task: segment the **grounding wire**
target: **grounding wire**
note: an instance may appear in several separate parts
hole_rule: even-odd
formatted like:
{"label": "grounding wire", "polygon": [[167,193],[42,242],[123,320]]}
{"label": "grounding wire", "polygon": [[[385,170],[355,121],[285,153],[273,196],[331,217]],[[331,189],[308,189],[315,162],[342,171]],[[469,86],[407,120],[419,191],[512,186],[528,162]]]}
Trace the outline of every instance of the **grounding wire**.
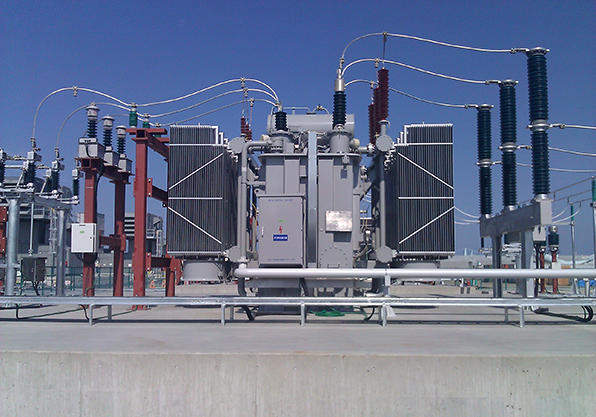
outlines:
{"label": "grounding wire", "polygon": [[[580,173],[592,173],[596,172],[596,170],[579,170],[567,169],[549,168],[549,171],[561,172]],[[528,164],[521,163],[517,163],[518,166],[527,167],[532,167],[532,165]]]}
{"label": "grounding wire", "polygon": [[587,153],[575,151],[567,150],[551,147],[547,148],[550,150],[559,152],[572,154],[582,156],[596,157],[596,154]]}
{"label": "grounding wire", "polygon": [[78,91],[83,91],[93,93],[108,98],[117,102],[125,106],[129,106],[129,104],[122,101],[114,97],[102,92],[95,90],[82,87],[72,86],[74,87],[67,87],[56,90],[49,94],[41,101],[36,110],[34,117],[33,126],[32,137],[35,137],[36,123],[38,114],[41,107],[46,100],[52,96],[58,93],[66,91],[72,90],[75,97]]}
{"label": "grounding wire", "polygon": [[245,89],[237,89],[222,93],[200,102],[184,108],[164,113],[155,115],[148,115],[152,118],[157,118],[167,116],[185,111],[199,106],[207,103],[214,100],[225,96],[231,94],[248,91],[253,92],[259,92],[269,96],[270,97],[275,100],[275,97],[270,93],[264,90],[247,88]]}
{"label": "grounding wire", "polygon": [[235,82],[254,82],[262,85],[269,89],[273,95],[276,102],[279,102],[278,96],[274,90],[268,85],[260,80],[248,78],[238,78],[224,81],[215,84],[185,95],[176,98],[155,102],[140,104],[137,105],[137,107],[144,107],[162,104],[166,104],[185,99],[201,93],[223,85]]}
{"label": "grounding wire", "polygon": [[374,36],[383,36],[385,40],[387,36],[415,40],[458,49],[470,50],[478,52],[501,53],[505,53],[528,52],[527,48],[494,49],[479,48],[460,45],[437,41],[431,39],[408,35],[400,34],[396,34],[385,32],[379,32],[377,33],[373,33],[360,36],[350,42],[343,50],[340,62],[343,62],[347,48],[357,41],[366,38]]}
{"label": "grounding wire", "polygon": [[[168,126],[175,125],[189,121],[209,114],[228,108],[237,105],[241,104],[245,102],[245,100],[242,100],[226,105],[220,107],[206,112],[190,118],[185,119],[180,121],[162,124],[162,126]],[[276,106],[277,104],[269,100],[265,99],[253,99],[254,101],[265,102],[272,105],[272,106]]]}
{"label": "grounding wire", "polygon": [[[57,136],[56,147],[58,147],[59,141],[63,128],[68,120],[75,114],[79,111],[84,109],[88,107],[89,105],[90,104],[86,104],[76,109],[69,114],[66,118],[62,124],[60,128]],[[130,110],[129,109],[123,106],[111,103],[94,103],[95,105],[99,105],[103,106],[105,105],[112,106],[126,110]]]}
{"label": "grounding wire", "polygon": [[[497,84],[500,82],[497,80],[473,80],[456,77],[437,73],[406,64],[400,62],[389,60],[384,60],[384,62],[404,67],[413,70],[421,72],[425,74],[457,81],[475,84],[481,84],[486,85],[493,84]],[[345,67],[342,71],[342,76],[344,75],[346,70],[352,65],[364,62],[377,62],[381,61],[377,58],[363,58],[352,62],[345,66]]]}

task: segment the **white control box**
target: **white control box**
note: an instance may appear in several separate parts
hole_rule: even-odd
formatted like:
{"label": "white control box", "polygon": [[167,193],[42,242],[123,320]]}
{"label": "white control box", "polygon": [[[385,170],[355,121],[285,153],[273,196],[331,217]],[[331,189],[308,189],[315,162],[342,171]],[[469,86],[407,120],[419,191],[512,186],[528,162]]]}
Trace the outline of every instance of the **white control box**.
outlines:
{"label": "white control box", "polygon": [[97,231],[97,223],[73,223],[71,226],[71,252],[76,253],[97,253],[99,249],[99,237]]}

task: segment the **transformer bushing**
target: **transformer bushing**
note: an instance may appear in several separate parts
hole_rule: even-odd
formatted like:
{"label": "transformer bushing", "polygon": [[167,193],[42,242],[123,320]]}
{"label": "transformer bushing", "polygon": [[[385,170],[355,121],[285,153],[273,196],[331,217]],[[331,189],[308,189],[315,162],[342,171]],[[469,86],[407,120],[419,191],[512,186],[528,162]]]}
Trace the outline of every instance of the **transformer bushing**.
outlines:
{"label": "transformer bushing", "polygon": [[492,105],[484,104],[479,106],[478,105],[477,124],[478,150],[478,165],[480,169],[479,176],[480,208],[481,216],[488,217],[492,214],[492,180],[491,171],[492,161],[491,138],[491,113]]}
{"label": "transformer bushing", "polygon": [[107,148],[112,146],[112,136],[113,124],[115,119],[112,117],[108,115],[107,115],[102,118],[103,126],[103,145]]}
{"label": "transformer bushing", "polygon": [[532,145],[533,185],[533,189],[535,196],[544,198],[548,195],[550,186],[549,171],[548,137],[547,130],[549,128],[548,117],[548,90],[547,85],[546,54],[548,50],[544,48],[533,48],[527,52],[528,59],[527,63],[528,69],[530,128],[532,135],[531,141]]}
{"label": "transformer bushing", "polygon": [[516,163],[517,138],[516,135],[517,124],[516,117],[516,99],[515,86],[518,81],[507,80],[500,83],[500,101],[501,135],[502,165],[502,191],[503,205],[504,209],[513,210],[517,203],[517,186]]}

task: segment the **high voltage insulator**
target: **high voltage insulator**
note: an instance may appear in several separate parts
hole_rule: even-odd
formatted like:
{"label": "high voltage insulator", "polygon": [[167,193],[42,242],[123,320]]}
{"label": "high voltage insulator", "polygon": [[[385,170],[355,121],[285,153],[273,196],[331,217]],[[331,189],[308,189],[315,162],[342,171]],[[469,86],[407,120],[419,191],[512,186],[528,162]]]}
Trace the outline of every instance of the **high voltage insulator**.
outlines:
{"label": "high voltage insulator", "polygon": [[284,111],[279,111],[275,113],[275,124],[276,130],[281,130],[286,131],[288,130],[287,123],[287,115]]}
{"label": "high voltage insulator", "polygon": [[114,118],[108,115],[107,115],[102,118],[104,132],[103,130],[103,145],[106,147],[111,147],[112,145],[112,133]]}
{"label": "high voltage insulator", "polygon": [[334,94],[333,125],[333,127],[340,125],[345,125],[346,121],[346,95],[344,91],[336,91]]}
{"label": "high voltage insulator", "polygon": [[478,164],[480,168],[479,177],[480,209],[481,216],[490,216],[492,212],[492,180],[491,171],[492,161],[491,138],[491,109],[493,106],[485,104],[485,105],[478,106],[477,123],[478,149]]}
{"label": "high voltage insulator", "polygon": [[389,110],[389,78],[388,69],[383,68],[378,71],[378,74],[379,104],[378,102],[379,110],[379,120],[388,120]]}
{"label": "high voltage insulator", "polygon": [[373,99],[375,104],[374,107],[375,113],[374,111],[375,121],[374,126],[375,130],[375,134],[380,134],[380,126],[379,121],[381,120],[380,115],[380,91],[378,87],[376,87],[373,91]]}
{"label": "high voltage insulator", "polygon": [[119,155],[125,154],[125,147],[126,131],[126,127],[122,125],[121,125],[117,127],[117,151]]}
{"label": "high voltage insulator", "polygon": [[517,127],[516,114],[516,97],[515,86],[518,82],[511,80],[507,80],[500,83],[500,100],[501,134],[502,162],[502,186],[503,206],[511,208],[517,204],[516,152],[517,147],[516,131]]}
{"label": "high voltage insulator", "polygon": [[531,138],[532,150],[533,179],[533,190],[535,195],[545,195],[549,193],[550,183],[549,174],[548,141],[548,135],[546,131],[534,131]]}
{"label": "high voltage insulator", "polygon": [[99,108],[92,104],[86,108],[87,112],[88,125],[87,132],[87,137],[92,138],[97,138],[97,120],[98,116]]}
{"label": "high voltage insulator", "polygon": [[376,119],[375,114],[375,105],[371,103],[368,107],[368,111],[369,131],[369,142],[373,145],[375,145],[376,141],[375,123]]}
{"label": "high voltage insulator", "polygon": [[530,115],[530,128],[532,136],[533,190],[535,195],[547,195],[550,189],[549,168],[548,137],[547,130],[549,128],[548,119],[548,98],[546,64],[546,54],[549,50],[542,48],[535,48],[527,51],[527,56]]}
{"label": "high voltage insulator", "polygon": [[548,98],[547,79],[546,56],[547,50],[542,48],[536,48],[528,52],[528,60],[527,64],[528,68],[529,95],[530,115],[530,120],[548,120]]}
{"label": "high voltage insulator", "polygon": [[132,109],[129,113],[129,125],[132,129],[132,127],[137,127],[138,125],[138,115],[136,109]]}

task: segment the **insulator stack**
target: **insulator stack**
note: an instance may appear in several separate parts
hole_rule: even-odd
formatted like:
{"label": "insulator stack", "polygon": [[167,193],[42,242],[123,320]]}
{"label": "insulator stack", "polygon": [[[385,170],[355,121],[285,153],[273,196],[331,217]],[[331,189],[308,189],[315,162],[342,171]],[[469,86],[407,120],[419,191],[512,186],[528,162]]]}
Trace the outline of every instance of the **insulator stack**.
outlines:
{"label": "insulator stack", "polygon": [[59,189],[60,185],[60,172],[58,171],[53,171],[51,172],[50,181],[50,187],[51,191],[55,191]]}
{"label": "insulator stack", "polygon": [[512,208],[516,206],[517,202],[517,197],[516,152],[517,146],[516,127],[517,123],[516,118],[516,93],[515,88],[516,82],[511,80],[500,82],[500,101],[502,164],[502,188],[503,206],[506,208]]}
{"label": "insulator stack", "polygon": [[244,116],[242,116],[240,120],[240,133],[246,135],[246,128],[247,128],[246,124],[246,120]]}
{"label": "insulator stack", "polygon": [[333,121],[333,125],[334,129],[337,125],[345,125],[346,121],[346,95],[344,91],[336,91],[334,94],[334,100]]}
{"label": "insulator stack", "polygon": [[72,189],[73,195],[78,197],[79,195],[79,178],[77,177],[78,178],[73,178],[72,185]]}
{"label": "insulator stack", "polygon": [[383,68],[378,71],[378,78],[379,100],[378,104],[379,112],[379,120],[388,120],[389,110],[389,78],[388,69]]}
{"label": "insulator stack", "polygon": [[88,120],[87,137],[90,138],[96,138],[97,136],[97,121],[95,120]]}
{"label": "insulator stack", "polygon": [[112,131],[110,130],[105,130],[104,128],[103,135],[103,142],[104,146],[108,147],[109,145],[111,148],[112,144]]}
{"label": "insulator stack", "polygon": [[546,56],[547,50],[542,48],[536,48],[528,52],[528,76],[529,94],[530,116],[530,121],[541,120],[548,120],[548,94],[547,79]]}
{"label": "insulator stack", "polygon": [[288,130],[287,123],[287,115],[286,113],[282,111],[278,111],[275,115],[275,124],[276,130],[281,131],[286,131]]}
{"label": "insulator stack", "polygon": [[252,141],[252,130],[248,128],[248,124],[247,126],[246,135],[246,140],[248,141]]}
{"label": "insulator stack", "polygon": [[374,104],[375,114],[375,121],[374,126],[375,130],[375,134],[380,134],[380,126],[379,121],[381,120],[380,115],[380,91],[378,87],[376,87],[373,91],[373,98],[375,105]]}
{"label": "insulator stack", "polygon": [[117,130],[117,151],[120,155],[125,154],[125,149],[126,131],[126,127],[122,125],[121,125],[116,128]]}
{"label": "insulator stack", "polygon": [[545,195],[549,193],[550,182],[549,175],[549,164],[548,141],[548,135],[546,131],[534,131],[531,138],[532,150],[533,178],[533,190],[535,195]]}
{"label": "insulator stack", "polygon": [[482,105],[478,107],[477,124],[478,150],[478,164],[480,168],[479,177],[480,205],[480,213],[484,216],[490,216],[492,212],[492,180],[491,171],[492,161],[491,138],[491,105]]}
{"label": "insulator stack", "polygon": [[375,120],[376,122],[375,111],[375,105],[371,103],[368,107],[368,111],[369,131],[369,142],[373,145],[377,144],[376,143]]}
{"label": "insulator stack", "polygon": [[138,115],[136,111],[137,110],[131,110],[129,113],[129,126],[132,127],[137,127],[138,125]]}
{"label": "insulator stack", "polygon": [[24,179],[25,184],[34,183],[36,175],[36,167],[34,162],[30,162],[25,172]]}
{"label": "insulator stack", "polygon": [[528,68],[528,74],[530,117],[530,127],[532,135],[533,189],[535,195],[547,195],[550,189],[549,166],[548,139],[547,130],[549,126],[548,121],[548,92],[547,81],[546,60],[545,56],[548,50],[541,48],[534,48],[527,52],[528,60],[527,64]]}
{"label": "insulator stack", "polygon": [[145,120],[142,124],[142,128],[147,129],[151,128],[150,127],[150,125],[149,121]]}

